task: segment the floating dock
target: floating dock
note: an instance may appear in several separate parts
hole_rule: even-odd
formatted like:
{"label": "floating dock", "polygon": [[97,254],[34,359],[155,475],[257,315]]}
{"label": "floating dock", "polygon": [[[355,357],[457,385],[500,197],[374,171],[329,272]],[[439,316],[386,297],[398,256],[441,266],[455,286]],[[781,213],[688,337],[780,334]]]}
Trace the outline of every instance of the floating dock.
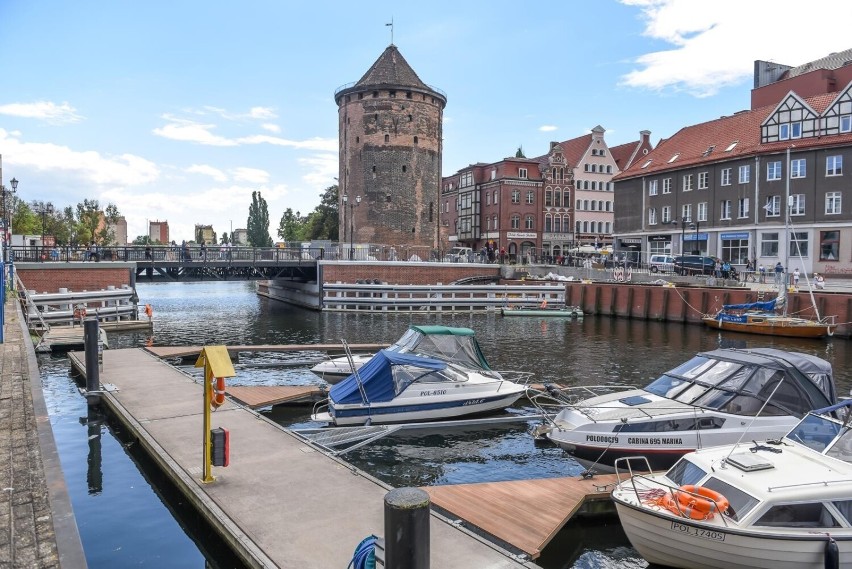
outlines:
{"label": "floating dock", "polygon": [[[202,385],[143,349],[105,350],[100,378],[104,389],[101,403],[117,417],[231,548],[251,567],[287,567],[314,568],[347,567],[358,544],[365,536],[384,534],[384,496],[391,488],[343,461],[319,451],[280,426],[229,399],[213,415],[213,425],[230,431],[230,467],[212,469],[216,482],[202,484]],[[434,569],[483,567],[499,569],[535,567],[434,512],[431,519],[431,565]],[[73,366],[85,375],[83,352],[69,354]]]}
{"label": "floating dock", "polygon": [[[229,353],[233,355],[242,352],[295,352],[308,351],[325,352],[329,354],[344,354],[345,350],[340,342],[330,344],[288,345],[230,345],[226,347]],[[152,346],[144,349],[157,357],[165,359],[178,358],[182,359],[197,358],[203,346]],[[388,344],[348,344],[351,352],[375,352],[388,347]]]}

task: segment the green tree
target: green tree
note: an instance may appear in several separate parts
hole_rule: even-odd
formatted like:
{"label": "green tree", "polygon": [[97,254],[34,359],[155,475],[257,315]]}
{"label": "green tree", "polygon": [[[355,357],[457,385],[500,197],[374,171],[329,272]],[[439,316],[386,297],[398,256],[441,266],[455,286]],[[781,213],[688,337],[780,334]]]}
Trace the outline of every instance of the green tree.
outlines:
{"label": "green tree", "polygon": [[338,205],[339,193],[339,189],[338,185],[333,185],[326,188],[321,197],[320,205],[309,214],[304,224],[305,228],[302,233],[303,240],[327,239],[336,241],[339,240],[339,210]]}
{"label": "green tree", "polygon": [[76,205],[76,216],[75,239],[77,243],[87,243],[93,241],[100,245],[112,245],[115,238],[114,227],[120,216],[118,209],[114,204],[109,203],[105,209],[101,210],[98,200],[85,199]]}
{"label": "green tree", "polygon": [[281,218],[277,232],[277,236],[286,242],[290,242],[301,241],[303,238],[302,234],[304,221],[299,211],[293,213],[292,208],[287,208]]}
{"label": "green tree", "polygon": [[269,219],[268,206],[266,200],[261,196],[260,192],[252,192],[252,203],[249,210],[249,215],[247,221],[247,236],[249,245],[256,247],[270,247],[273,245],[271,237],[269,233]]}
{"label": "green tree", "polygon": [[40,234],[41,230],[41,221],[39,216],[35,213],[30,205],[13,195],[11,208],[10,209],[11,217],[11,228],[13,233],[21,235],[33,235]]}

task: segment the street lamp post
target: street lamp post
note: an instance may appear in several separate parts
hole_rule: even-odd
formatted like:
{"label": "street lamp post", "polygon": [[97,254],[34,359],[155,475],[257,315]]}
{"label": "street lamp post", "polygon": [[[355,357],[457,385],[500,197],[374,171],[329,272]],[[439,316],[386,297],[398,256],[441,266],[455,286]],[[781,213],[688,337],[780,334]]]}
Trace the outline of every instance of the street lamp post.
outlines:
{"label": "street lamp post", "polygon": [[42,219],[42,230],[41,237],[42,257],[45,258],[45,245],[46,223],[46,218],[47,214],[52,214],[54,210],[52,203],[41,203],[35,208],[35,212],[41,215]]}
{"label": "street lamp post", "polygon": [[[9,244],[8,240],[11,233],[10,228],[10,222],[8,214],[7,201],[7,191],[5,186],[0,185],[0,192],[2,192],[2,211],[3,231],[2,248],[3,246],[2,259],[5,263],[11,261],[11,256],[9,253]],[[12,189],[11,194],[14,194],[18,185],[18,180],[13,177],[10,183]]]}
{"label": "street lamp post", "polygon": [[349,203],[348,196],[345,192],[343,198],[344,208],[348,203],[349,209],[349,221],[350,243],[350,248],[349,259],[354,261],[354,207],[357,207],[361,201],[361,196],[359,195],[355,197],[354,203]]}
{"label": "street lamp post", "polygon": [[690,229],[694,228],[695,232],[695,247],[693,250],[692,254],[697,255],[701,254],[699,243],[699,234],[700,222],[696,221],[695,223],[690,223]]}

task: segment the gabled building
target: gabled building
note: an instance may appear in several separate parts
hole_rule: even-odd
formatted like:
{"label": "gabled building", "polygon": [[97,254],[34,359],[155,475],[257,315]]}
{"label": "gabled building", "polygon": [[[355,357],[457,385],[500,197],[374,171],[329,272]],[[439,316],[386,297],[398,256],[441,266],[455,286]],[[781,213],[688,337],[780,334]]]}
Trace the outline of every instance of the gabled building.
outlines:
{"label": "gabled building", "polygon": [[[848,167],[852,154],[852,60],[852,49],[843,57],[833,57],[799,67],[787,67],[771,81],[758,71],[757,61],[752,102],[764,105],[701,124],[684,127],[616,177],[616,250],[643,262],[654,253],[692,253],[713,255],[741,266],[751,259],[767,267],[780,261],[792,271],[796,267],[809,272],[843,274],[852,272],[852,196]],[[827,60],[841,66],[827,69]]]}
{"label": "gabled building", "polygon": [[505,248],[510,259],[529,258],[552,260],[582,245],[597,245],[601,247],[610,244],[613,219],[613,176],[619,172],[619,162],[627,164],[651,150],[648,131],[642,131],[640,140],[619,146],[614,155],[605,144],[603,127],[597,126],[589,134],[563,142],[551,142],[548,153],[531,159],[521,157],[507,158],[495,163],[475,163],[442,180],[441,214],[442,234],[447,236],[443,246],[459,244],[478,250],[490,243],[497,249]]}

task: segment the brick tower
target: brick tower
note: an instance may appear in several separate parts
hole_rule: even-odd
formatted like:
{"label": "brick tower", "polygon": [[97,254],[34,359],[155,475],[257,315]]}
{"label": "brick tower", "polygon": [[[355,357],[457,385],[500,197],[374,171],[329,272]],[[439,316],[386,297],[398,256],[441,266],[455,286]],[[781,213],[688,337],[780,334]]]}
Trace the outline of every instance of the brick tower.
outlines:
{"label": "brick tower", "polygon": [[334,94],[339,110],[339,133],[340,241],[381,245],[435,247],[437,243],[441,173],[442,115],[447,99],[443,92],[422,82],[395,46],[391,43],[359,81],[339,88]]}

